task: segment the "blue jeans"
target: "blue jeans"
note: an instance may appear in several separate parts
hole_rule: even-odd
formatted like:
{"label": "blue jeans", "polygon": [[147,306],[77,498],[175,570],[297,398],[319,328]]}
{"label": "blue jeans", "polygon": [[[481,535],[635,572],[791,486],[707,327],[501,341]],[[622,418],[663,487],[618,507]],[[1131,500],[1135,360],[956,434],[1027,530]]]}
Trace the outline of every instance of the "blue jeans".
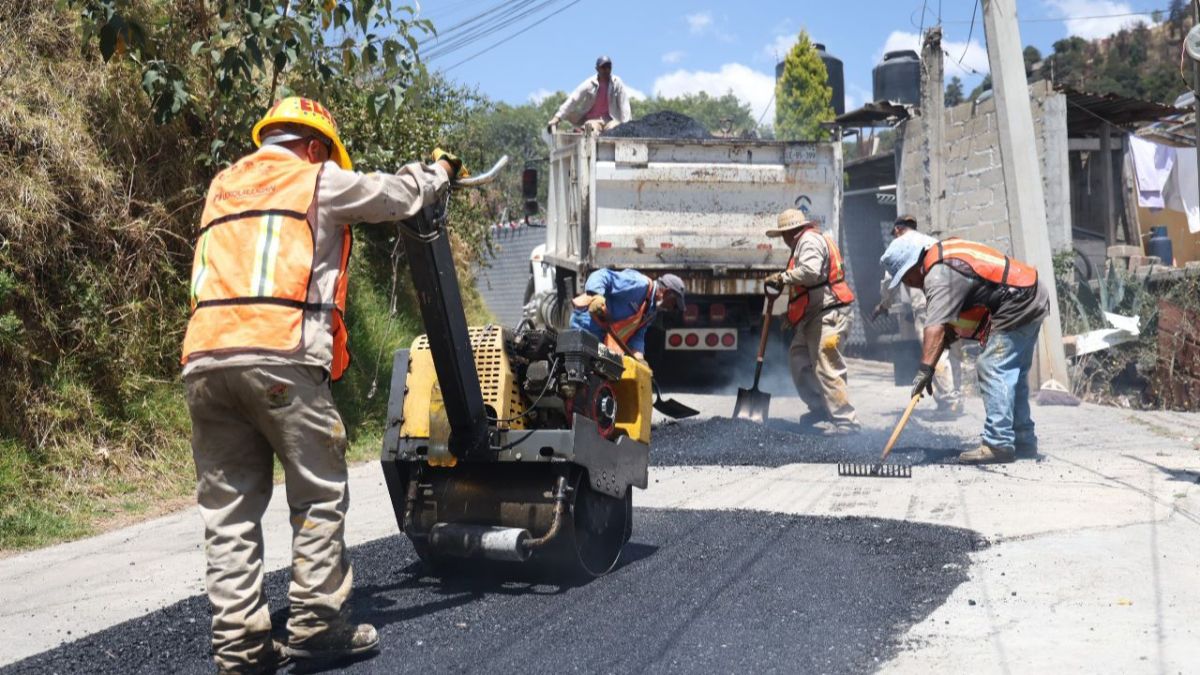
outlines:
{"label": "blue jeans", "polygon": [[1038,321],[1012,330],[992,332],[982,353],[977,362],[978,385],[984,402],[986,417],[982,438],[983,443],[992,448],[1013,451],[1016,445],[1036,446],[1035,426],[1030,413],[1028,377],[1042,321]]}

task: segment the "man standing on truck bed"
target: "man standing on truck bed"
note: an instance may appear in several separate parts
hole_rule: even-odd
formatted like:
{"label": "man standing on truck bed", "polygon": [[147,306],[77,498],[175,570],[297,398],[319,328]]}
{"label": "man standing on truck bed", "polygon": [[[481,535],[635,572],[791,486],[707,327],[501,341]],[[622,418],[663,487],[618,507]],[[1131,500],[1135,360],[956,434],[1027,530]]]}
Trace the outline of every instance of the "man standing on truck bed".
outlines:
{"label": "man standing on truck bed", "polygon": [[607,333],[610,329],[634,352],[628,355],[644,361],[645,333],[659,310],[672,311],[682,309],[685,302],[685,290],[682,280],[674,274],[665,274],[654,281],[632,268],[619,271],[603,268],[590,273],[587,280],[584,293],[573,299],[574,312],[570,324],[571,329],[585,330],[602,339],[610,349],[621,353],[620,345]]}
{"label": "man standing on truck bed", "polygon": [[547,130],[553,135],[560,120],[565,120],[578,127],[584,127],[594,131],[608,129],[629,121],[632,117],[628,94],[621,79],[612,74],[612,64],[609,56],[600,56],[595,63],[596,75],[585,80],[570,94],[547,124]]}
{"label": "man standing on truck bed", "polygon": [[[351,624],[345,615],[353,577],[344,537],[348,502],[346,432],[329,388],[350,363],[344,321],[352,223],[404,221],[443,197],[462,163],[438,150],[433,165],[411,163],[394,174],[354,172],[332,116],[319,102],[291,96],[273,106],[251,131],[257,149],[218,174],[211,183],[200,225],[190,288],[191,314],[181,352],[197,477],[197,500],[205,528],[206,586],[212,609],[212,650],[220,673],[266,673],[292,658],[332,658],[376,649],[379,635],[370,624]],[[271,616],[263,591],[263,537],[261,520],[272,494],[274,457],[281,461],[293,534],[287,648],[272,640]]]}
{"label": "man standing on truck bed", "polygon": [[773,288],[787,287],[789,292],[787,318],[796,331],[789,348],[790,367],[795,387],[809,410],[800,417],[800,424],[811,425],[821,422],[832,423],[830,433],[839,435],[854,433],[860,429],[855,410],[848,400],[846,388],[847,369],[840,347],[849,335],[850,325],[849,305],[854,301],[854,295],[846,281],[842,257],[834,241],[800,210],[788,209],[779,215],[777,228],[767,230],[767,237],[782,237],[792,252],[786,271],[770,275],[764,283]]}
{"label": "man standing on truck bed", "polygon": [[[956,340],[944,351],[935,368],[933,383],[933,395],[939,415],[944,418],[954,418],[962,414],[963,408],[961,385],[962,344]],[[918,231],[915,216],[902,215],[895,220],[892,232],[894,238],[905,236],[914,238],[923,248],[937,243],[934,238]],[[874,320],[887,313],[900,296],[900,286],[891,284],[891,277],[885,271],[880,288],[881,299],[870,317]],[[923,335],[927,317],[927,301],[924,291],[911,287],[908,291],[914,326],[918,335]]]}
{"label": "man standing on truck bed", "polygon": [[1016,456],[1036,456],[1037,440],[1030,410],[1028,378],[1040,327],[1049,309],[1049,295],[1035,268],[982,244],[954,238],[927,245],[911,237],[896,238],[885,251],[880,262],[892,278],[891,284],[923,289],[928,301],[927,322],[923,332],[922,363],[913,384],[912,396],[931,389],[933,367],[944,344],[959,338],[976,338],[985,346],[975,366],[986,415],[981,444],[977,449],[959,454],[960,463],[977,464],[1013,462]]}

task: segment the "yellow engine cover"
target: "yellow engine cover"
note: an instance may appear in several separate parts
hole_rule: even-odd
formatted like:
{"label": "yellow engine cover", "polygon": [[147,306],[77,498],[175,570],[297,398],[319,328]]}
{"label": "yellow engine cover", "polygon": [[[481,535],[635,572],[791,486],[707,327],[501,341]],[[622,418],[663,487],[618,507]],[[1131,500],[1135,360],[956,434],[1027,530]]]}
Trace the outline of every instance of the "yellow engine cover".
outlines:
{"label": "yellow engine cover", "polygon": [[652,387],[652,371],[646,364],[628,356],[623,356],[624,369],[621,379],[612,384],[617,402],[617,416],[615,424],[618,431],[641,443],[650,443],[653,394]]}
{"label": "yellow engine cover", "polygon": [[[496,423],[499,429],[525,429],[525,419],[520,418],[505,422],[524,413],[525,409],[505,348],[502,327],[492,324],[468,328],[470,341],[484,402],[501,422]],[[433,425],[444,424],[445,414],[427,336],[422,334],[414,340],[410,349],[410,362],[407,377],[407,392],[404,402],[404,419],[399,436],[409,438],[430,438]]]}

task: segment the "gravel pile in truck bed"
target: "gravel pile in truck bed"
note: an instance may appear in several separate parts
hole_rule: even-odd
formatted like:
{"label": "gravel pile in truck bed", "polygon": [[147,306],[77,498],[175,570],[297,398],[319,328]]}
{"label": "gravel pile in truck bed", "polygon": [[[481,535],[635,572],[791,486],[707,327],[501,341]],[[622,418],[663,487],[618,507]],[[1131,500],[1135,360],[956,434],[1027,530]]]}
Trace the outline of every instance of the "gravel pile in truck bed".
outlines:
{"label": "gravel pile in truck bed", "polygon": [[637,138],[692,139],[708,139],[712,137],[705,127],[691,117],[672,111],[659,111],[617,126],[602,133],[604,137]]}

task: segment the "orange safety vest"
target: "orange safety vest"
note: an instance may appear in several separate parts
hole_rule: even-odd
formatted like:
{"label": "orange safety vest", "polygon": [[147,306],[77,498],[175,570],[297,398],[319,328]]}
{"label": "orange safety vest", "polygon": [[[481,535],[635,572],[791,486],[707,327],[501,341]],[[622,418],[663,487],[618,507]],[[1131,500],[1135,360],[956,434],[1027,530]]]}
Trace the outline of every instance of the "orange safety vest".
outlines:
{"label": "orange safety vest", "polygon": [[[1011,258],[988,246],[956,238],[949,238],[926,250],[922,264],[926,274],[937,264],[948,264],[957,271],[990,283],[1018,288],[1032,288],[1039,282],[1036,268]],[[990,320],[990,311],[985,306],[971,306],[963,309],[957,318],[949,323],[956,333],[961,338],[977,339],[982,343],[986,341]]]}
{"label": "orange safety vest", "polygon": [[[801,237],[810,229],[815,231],[823,237],[827,245],[828,253],[824,271],[826,276],[825,282],[809,287],[789,285],[788,320],[793,325],[798,324],[806,313],[809,302],[809,290],[828,286],[838,302],[828,308],[834,308],[848,305],[854,301],[855,297],[845,278],[844,262],[839,250],[831,237],[813,226],[809,226],[801,229]],[[786,266],[789,271],[795,268],[795,251]]]}
{"label": "orange safety vest", "polygon": [[[654,282],[648,283],[646,296],[635,313],[624,319],[610,323],[607,327],[628,345],[628,342],[641,326],[644,318],[649,308],[654,288]],[[610,350],[623,352],[619,344],[606,332],[605,343]]]}
{"label": "orange safety vest", "polygon": [[351,241],[350,226],[343,225],[341,257],[333,298],[321,297],[314,275],[316,231],[315,197],[322,166],[285,153],[256,153],[243,158],[217,175],[209,189],[193,261],[190,296],[192,312],[184,339],[181,364],[195,356],[257,351],[294,355],[302,349],[304,317],[311,312],[332,312],[333,353],[330,368],[333,380],[340,379],[350,361],[344,320]]}

